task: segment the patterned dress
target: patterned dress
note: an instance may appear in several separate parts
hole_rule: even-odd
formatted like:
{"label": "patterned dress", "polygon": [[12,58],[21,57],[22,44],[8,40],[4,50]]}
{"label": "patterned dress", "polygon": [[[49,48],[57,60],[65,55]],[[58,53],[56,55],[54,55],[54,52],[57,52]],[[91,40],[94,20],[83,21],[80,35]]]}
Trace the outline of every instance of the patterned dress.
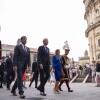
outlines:
{"label": "patterned dress", "polygon": [[65,75],[64,78],[63,76],[61,80],[69,80],[70,78],[69,68],[67,68],[67,66],[69,63],[69,58],[65,56],[62,56],[62,68]]}

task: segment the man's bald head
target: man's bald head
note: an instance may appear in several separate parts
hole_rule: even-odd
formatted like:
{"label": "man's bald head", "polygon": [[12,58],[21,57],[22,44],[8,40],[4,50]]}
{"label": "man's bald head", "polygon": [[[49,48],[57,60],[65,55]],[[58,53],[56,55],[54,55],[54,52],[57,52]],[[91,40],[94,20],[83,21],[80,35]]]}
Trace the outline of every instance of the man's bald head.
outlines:
{"label": "man's bald head", "polygon": [[48,44],[48,39],[46,38],[43,39],[43,43],[46,47]]}

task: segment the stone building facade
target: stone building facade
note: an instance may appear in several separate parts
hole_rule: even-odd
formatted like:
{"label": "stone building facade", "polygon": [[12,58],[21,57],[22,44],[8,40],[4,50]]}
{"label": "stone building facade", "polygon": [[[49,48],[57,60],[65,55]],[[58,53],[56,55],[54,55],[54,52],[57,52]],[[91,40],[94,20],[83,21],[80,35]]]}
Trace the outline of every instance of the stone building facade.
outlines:
{"label": "stone building facade", "polygon": [[88,54],[88,52],[89,51],[85,50],[84,55],[83,57],[79,57],[79,65],[83,65],[82,66],[86,65],[86,63],[90,63],[90,58]]}
{"label": "stone building facade", "polygon": [[90,59],[90,61],[96,60],[94,61],[100,60],[100,0],[85,0],[83,1],[85,5],[85,11],[84,18],[87,22],[87,28],[85,32],[85,34],[88,39],[89,43],[88,42],[89,47]]}

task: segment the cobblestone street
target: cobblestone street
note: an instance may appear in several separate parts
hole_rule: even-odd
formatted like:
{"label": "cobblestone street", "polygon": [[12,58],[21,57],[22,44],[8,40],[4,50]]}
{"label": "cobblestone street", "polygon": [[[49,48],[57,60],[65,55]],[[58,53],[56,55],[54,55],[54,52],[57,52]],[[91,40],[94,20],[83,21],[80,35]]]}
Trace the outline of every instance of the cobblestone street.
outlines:
{"label": "cobblestone street", "polygon": [[[55,94],[53,91],[53,86],[54,84],[51,85],[48,83],[47,82],[46,89],[47,96],[45,97],[39,95],[39,91],[38,90],[34,88],[34,83],[30,89],[28,86],[29,83],[27,83],[27,89],[25,89],[26,100],[100,100],[100,87],[95,87],[96,84],[94,83],[88,83],[84,84],[80,83],[71,83],[70,86],[74,91],[75,92],[71,93],[67,92],[67,89],[64,83],[62,87],[62,89],[65,90],[60,93],[62,94]],[[12,95],[9,90],[8,91],[4,85],[4,88],[2,89],[0,89],[0,100],[22,100],[18,97],[20,96],[12,96]]]}

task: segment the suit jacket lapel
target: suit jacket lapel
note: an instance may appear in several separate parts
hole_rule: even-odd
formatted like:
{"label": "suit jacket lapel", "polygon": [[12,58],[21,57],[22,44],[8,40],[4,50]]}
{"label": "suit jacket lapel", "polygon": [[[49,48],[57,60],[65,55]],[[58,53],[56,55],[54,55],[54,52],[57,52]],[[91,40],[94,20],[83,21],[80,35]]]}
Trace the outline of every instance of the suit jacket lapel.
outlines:
{"label": "suit jacket lapel", "polygon": [[[44,50],[48,55],[49,51],[50,50],[46,51],[46,49],[43,45]],[[48,49],[48,48],[47,47],[47,49]]]}
{"label": "suit jacket lapel", "polygon": [[21,50],[23,54],[24,56],[25,54],[25,50],[24,50],[22,45],[20,45]]}
{"label": "suit jacket lapel", "polygon": [[25,52],[28,53],[28,49],[27,46]]}
{"label": "suit jacket lapel", "polygon": [[43,47],[44,50],[47,54],[47,52],[44,46]]}

